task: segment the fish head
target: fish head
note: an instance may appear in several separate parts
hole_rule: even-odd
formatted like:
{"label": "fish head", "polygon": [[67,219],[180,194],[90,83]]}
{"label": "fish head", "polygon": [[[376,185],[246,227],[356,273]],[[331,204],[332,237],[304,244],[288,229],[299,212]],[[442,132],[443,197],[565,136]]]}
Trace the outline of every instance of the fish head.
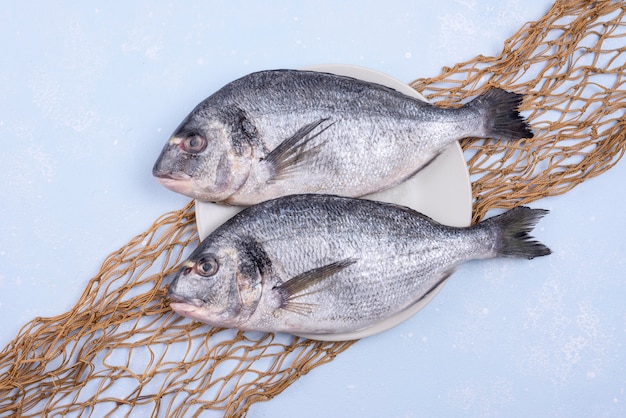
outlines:
{"label": "fish head", "polygon": [[262,291],[262,279],[258,270],[252,271],[247,267],[249,263],[245,255],[231,247],[218,249],[212,248],[202,251],[202,244],[180,268],[168,289],[167,295],[170,301],[170,307],[180,315],[202,322],[221,327],[237,328],[253,314],[259,303]]}
{"label": "fish head", "polygon": [[176,129],[163,148],[153,168],[152,173],[162,185],[171,190],[202,201],[220,202],[225,200],[239,189],[249,176],[252,162],[252,148],[242,140],[234,140],[233,134],[238,132],[232,127],[232,121],[213,111],[206,111],[206,107],[200,104]]}

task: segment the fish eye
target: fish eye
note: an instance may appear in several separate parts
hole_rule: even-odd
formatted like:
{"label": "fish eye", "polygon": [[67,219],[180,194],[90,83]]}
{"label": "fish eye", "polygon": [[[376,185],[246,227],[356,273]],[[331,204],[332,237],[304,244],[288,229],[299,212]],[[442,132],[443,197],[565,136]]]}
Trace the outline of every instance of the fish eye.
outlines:
{"label": "fish eye", "polygon": [[203,258],[198,261],[194,266],[194,271],[198,274],[202,276],[207,277],[214,275],[219,270],[219,265],[216,259],[212,257],[206,257],[208,258]]}
{"label": "fish eye", "polygon": [[181,143],[181,147],[184,151],[189,153],[196,154],[201,152],[205,150],[207,145],[207,140],[202,136],[198,134],[193,134],[184,138]]}

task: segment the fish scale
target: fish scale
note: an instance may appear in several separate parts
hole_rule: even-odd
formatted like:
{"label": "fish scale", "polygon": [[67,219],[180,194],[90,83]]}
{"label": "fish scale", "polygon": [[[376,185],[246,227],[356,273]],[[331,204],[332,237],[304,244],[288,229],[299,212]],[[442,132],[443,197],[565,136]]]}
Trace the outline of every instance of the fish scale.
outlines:
{"label": "fish scale", "polygon": [[319,193],[358,197],[387,189],[408,179],[436,157],[453,142],[466,137],[486,137],[507,140],[532,137],[532,132],[518,111],[523,96],[496,88],[458,108],[440,108],[381,85],[339,75],[310,71],[286,70],[270,70],[250,74],[228,84],[197,105],[174,132],[164,147],[153,168],[153,175],[167,188],[200,200],[239,205],[248,205],[290,194]]}
{"label": "fish scale", "polygon": [[[532,258],[549,254],[551,250],[529,237],[529,231],[547,211],[520,207],[470,227],[461,228],[442,225],[411,209],[391,204],[329,195],[292,195],[264,202],[245,209],[208,236],[192,254],[176,276],[168,290],[172,308],[182,315],[221,327],[312,335],[345,334],[361,331],[395,315],[419,302],[448,278],[460,263],[473,259],[504,257]],[[204,274],[206,262],[220,267],[209,275]]]}

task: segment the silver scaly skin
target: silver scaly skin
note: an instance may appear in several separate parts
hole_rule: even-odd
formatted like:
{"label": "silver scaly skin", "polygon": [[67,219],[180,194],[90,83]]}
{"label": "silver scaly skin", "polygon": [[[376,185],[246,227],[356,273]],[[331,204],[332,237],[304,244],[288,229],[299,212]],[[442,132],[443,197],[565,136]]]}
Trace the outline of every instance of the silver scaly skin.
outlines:
{"label": "silver scaly skin", "polygon": [[353,332],[367,328],[418,303],[450,276],[458,265],[468,260],[501,257],[531,258],[551,254],[549,249],[527,235],[534,225],[548,211],[519,207],[468,228],[444,226],[411,209],[391,204],[327,195],[294,195],[276,199],[245,209],[208,236],[181,267],[168,290],[171,308],[180,314],[219,327],[313,335]]}
{"label": "silver scaly skin", "polygon": [[389,188],[411,177],[455,141],[467,137],[488,137],[505,140],[533,137],[532,133],[518,111],[523,96],[495,88],[459,108],[444,109],[423,102],[384,86],[347,77],[318,72],[290,70],[273,70],[253,73],[231,82],[199,104],[183,121],[167,142],[153,168],[153,175],[167,188],[200,200],[241,205],[248,205],[290,194],[319,193],[358,197]]}

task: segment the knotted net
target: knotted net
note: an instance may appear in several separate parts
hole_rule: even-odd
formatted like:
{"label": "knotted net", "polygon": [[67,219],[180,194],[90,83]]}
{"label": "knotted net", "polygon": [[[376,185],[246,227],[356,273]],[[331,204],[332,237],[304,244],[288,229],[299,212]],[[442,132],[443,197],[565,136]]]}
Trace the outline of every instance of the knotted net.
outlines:
{"label": "knotted net", "polygon": [[[0,354],[0,416],[137,416],[197,416],[209,409],[230,416],[243,416],[254,402],[269,400],[311,369],[331,361],[355,342],[317,342],[291,336],[218,329],[184,319],[170,311],[165,300],[165,276],[175,271],[177,265],[198,243],[192,202],[183,209],[161,216],[149,229],[106,258],[98,274],[90,280],[74,309],[53,318],[34,318]],[[526,94],[523,110],[536,134],[532,140],[502,143],[489,140],[469,139],[462,141],[473,185],[474,221],[481,219],[490,208],[508,208],[544,197],[564,193],[586,179],[600,174],[616,164],[625,152],[626,87],[625,83],[626,59],[626,5],[620,1],[558,0],[542,19],[525,25],[507,41],[498,57],[479,57],[443,70],[440,76],[413,81],[412,86],[434,103],[451,107],[494,86]]]}

